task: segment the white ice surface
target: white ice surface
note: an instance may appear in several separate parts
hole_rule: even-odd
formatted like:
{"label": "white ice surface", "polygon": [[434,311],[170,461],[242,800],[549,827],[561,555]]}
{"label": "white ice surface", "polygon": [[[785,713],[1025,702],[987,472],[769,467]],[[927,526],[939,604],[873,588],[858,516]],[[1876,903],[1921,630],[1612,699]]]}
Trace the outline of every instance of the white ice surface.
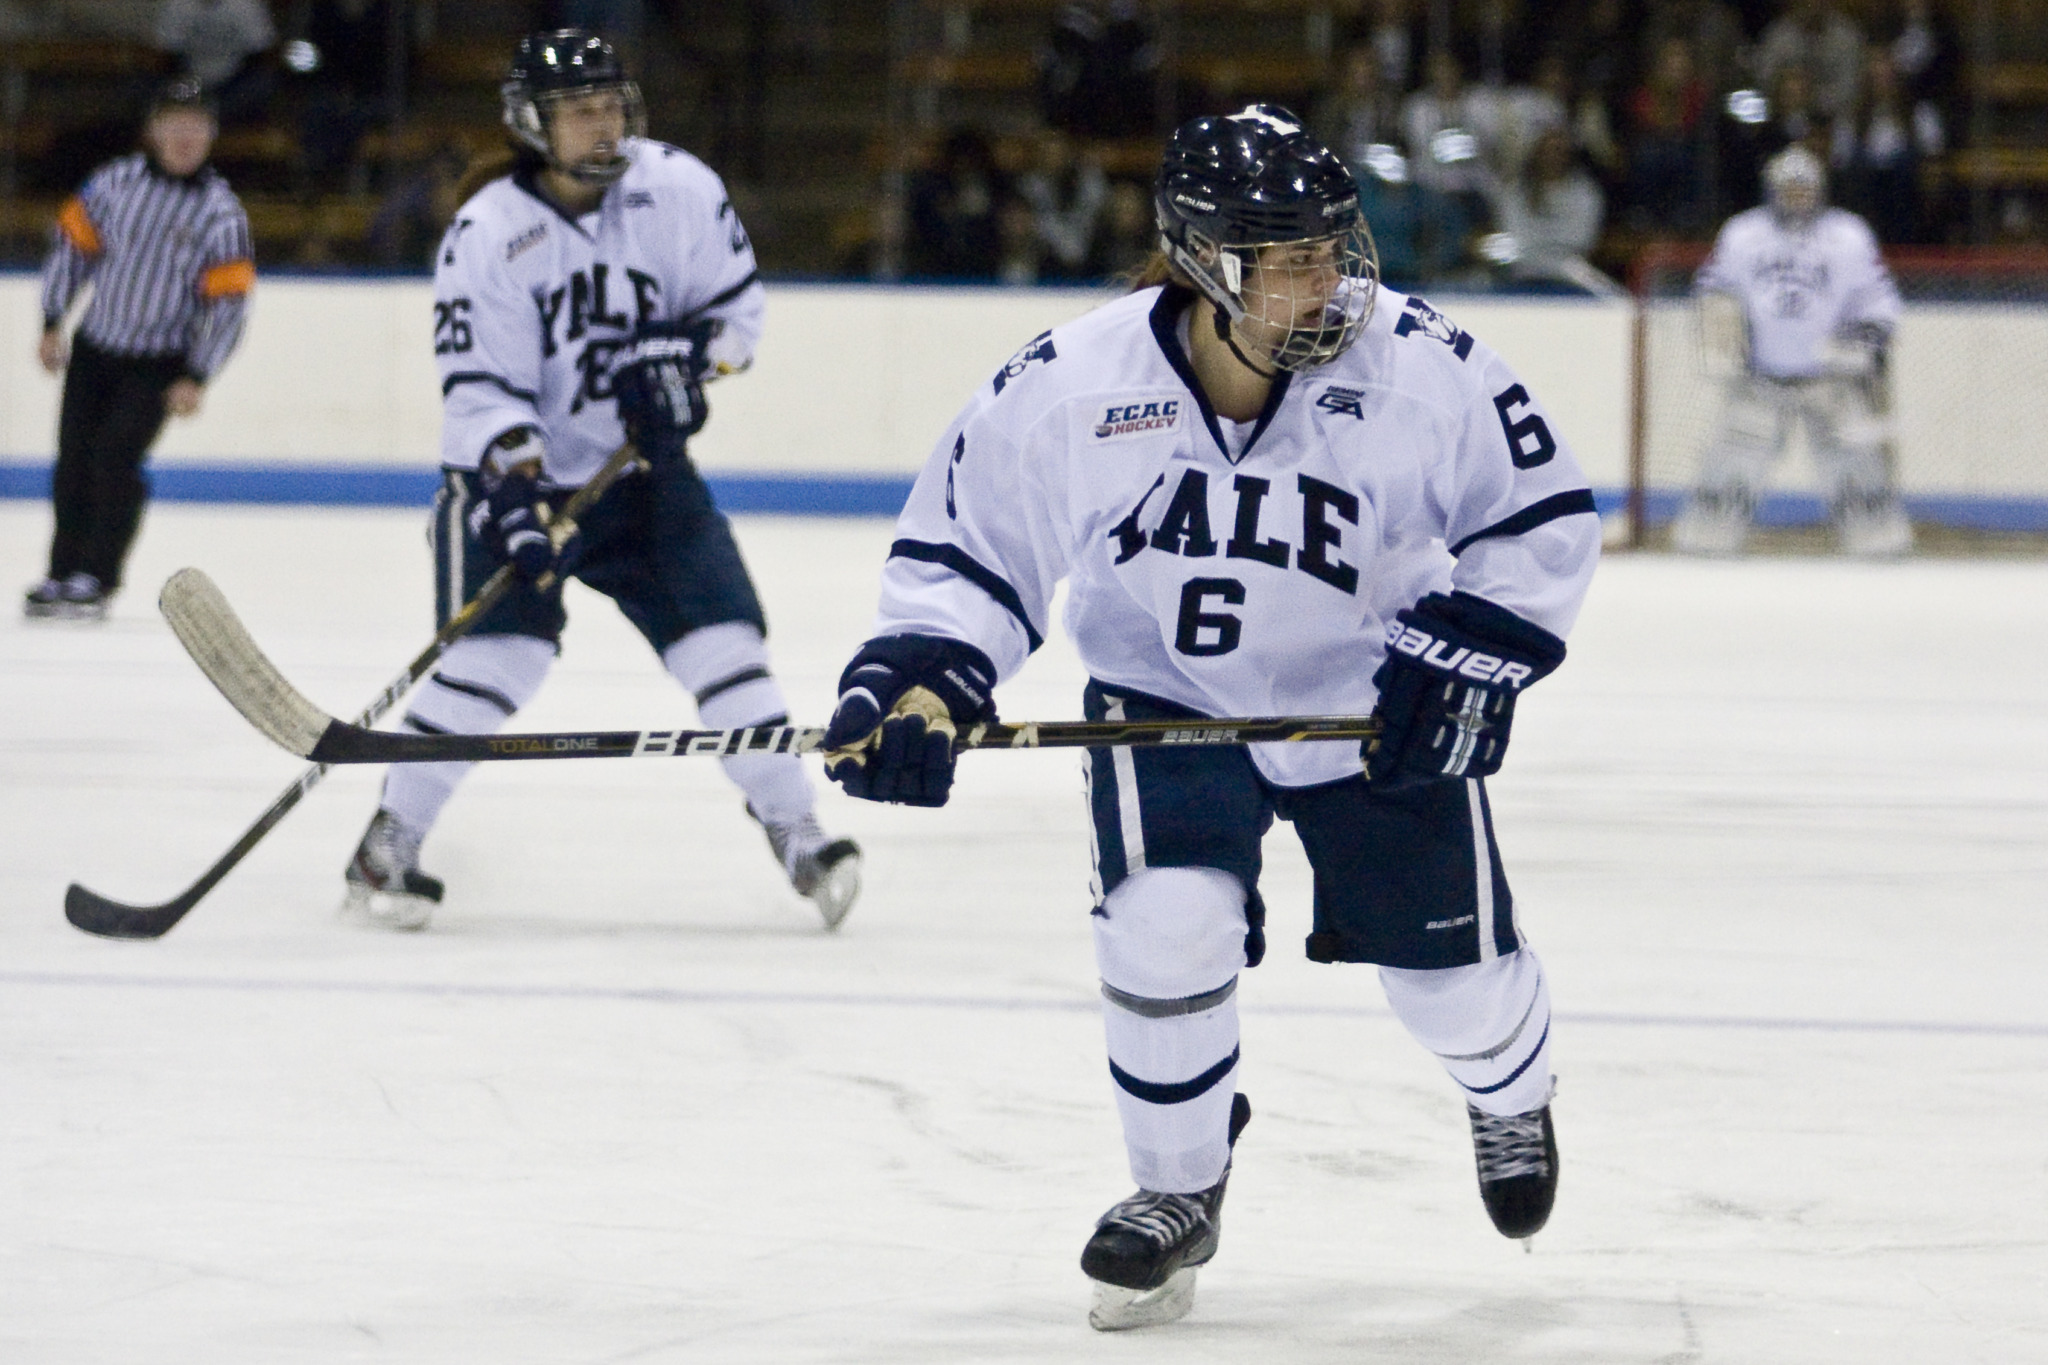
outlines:
{"label": "white ice surface", "polygon": [[[417,513],[159,507],[151,511],[127,592],[105,627],[29,626],[0,608],[0,1360],[8,1365],[746,1361],[2021,1362],[2048,1360],[2048,564],[1609,561],[1562,669],[1529,697],[1494,803],[1519,911],[1553,977],[1563,1180],[1557,1214],[1530,1254],[1492,1232],[1477,1201],[1459,1098],[1386,1013],[1371,971],[1306,964],[1307,870],[1284,825],[1268,841],[1272,955],[1244,980],[1245,1085],[1257,1114],[1239,1150],[1223,1249],[1183,1324],[1112,1339],[1089,1332],[1076,1256],[1096,1214],[1128,1190],[1101,1048],[1086,917],[1086,837],[1073,754],[968,755],[951,808],[909,812],[824,797],[825,820],[868,847],[868,893],[836,937],[786,887],[712,762],[499,763],[475,773],[426,849],[450,896],[426,935],[389,937],[336,919],[340,868],[374,802],[374,772],[338,771],[173,933],[152,943],[98,941],[62,920],[67,881],[138,902],[167,898],[198,874],[299,771],[214,696],[153,611],[154,586],[187,562],[210,571],[290,678],[334,712],[359,708],[428,638],[427,560]],[[775,627],[771,645],[798,719],[823,721],[837,670],[867,627],[886,523],[745,519],[739,528]],[[690,707],[607,603],[580,594],[559,669],[521,728],[691,724]],[[1007,719],[1076,716],[1078,665],[1057,639],[1000,698]],[[47,544],[44,507],[0,502],[0,588],[28,583]]]}

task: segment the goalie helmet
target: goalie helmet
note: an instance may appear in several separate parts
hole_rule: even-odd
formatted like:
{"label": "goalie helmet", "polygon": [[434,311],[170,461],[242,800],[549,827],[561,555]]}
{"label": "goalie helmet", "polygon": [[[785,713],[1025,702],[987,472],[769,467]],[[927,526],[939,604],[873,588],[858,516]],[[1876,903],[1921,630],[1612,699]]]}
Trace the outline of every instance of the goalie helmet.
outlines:
{"label": "goalie helmet", "polygon": [[1379,276],[1376,254],[1351,171],[1286,109],[1257,103],[1229,116],[1196,118],[1175,131],[1165,152],[1155,190],[1155,211],[1164,254],[1217,307],[1217,332],[1250,365],[1246,344],[1280,370],[1302,370],[1332,361],[1357,339],[1371,313]]}
{"label": "goalie helmet", "polygon": [[567,97],[616,92],[620,99],[623,119],[622,138],[645,136],[645,112],[637,85],[629,79],[615,50],[607,41],[586,30],[573,28],[531,34],[518,41],[508,77],[501,86],[502,122],[518,145],[539,155],[552,168],[580,182],[593,185],[609,185],[624,175],[631,161],[615,144],[609,156],[585,158],[565,165],[554,148],[552,118],[554,106]]}
{"label": "goalie helmet", "polygon": [[1814,153],[1802,146],[1794,145],[1776,154],[1764,166],[1763,177],[1767,202],[1773,214],[1782,221],[1798,224],[1812,220],[1825,204],[1826,174],[1824,165]]}

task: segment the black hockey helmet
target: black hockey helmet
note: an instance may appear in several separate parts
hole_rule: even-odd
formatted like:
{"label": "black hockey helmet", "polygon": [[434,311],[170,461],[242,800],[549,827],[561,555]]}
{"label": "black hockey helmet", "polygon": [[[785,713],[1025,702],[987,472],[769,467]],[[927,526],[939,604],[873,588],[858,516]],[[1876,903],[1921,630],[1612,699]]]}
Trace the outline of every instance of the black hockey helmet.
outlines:
{"label": "black hockey helmet", "polygon": [[1321,325],[1279,324],[1287,334],[1275,344],[1261,345],[1278,368],[1298,370],[1329,362],[1353,343],[1370,314],[1378,278],[1377,257],[1359,201],[1357,181],[1341,159],[1310,134],[1290,111],[1274,104],[1253,104],[1229,116],[1197,118],[1177,128],[1166,149],[1155,188],[1155,212],[1165,254],[1219,310],[1219,332],[1226,317],[1244,341],[1247,321],[1265,321],[1244,296],[1245,274],[1264,248],[1283,243],[1330,243],[1325,268],[1334,266],[1343,283],[1331,292]]}
{"label": "black hockey helmet", "polygon": [[501,86],[504,125],[518,144],[544,158],[550,166],[588,184],[611,184],[623,175],[630,161],[617,147],[611,156],[563,165],[555,155],[550,126],[550,106],[565,97],[617,91],[623,103],[625,137],[645,135],[645,115],[640,93],[611,44],[588,30],[572,28],[528,34],[518,41],[507,78]]}
{"label": "black hockey helmet", "polygon": [[217,107],[212,95],[196,77],[180,76],[162,82],[152,90],[145,112],[145,120],[165,112],[176,110],[192,111],[217,119]]}

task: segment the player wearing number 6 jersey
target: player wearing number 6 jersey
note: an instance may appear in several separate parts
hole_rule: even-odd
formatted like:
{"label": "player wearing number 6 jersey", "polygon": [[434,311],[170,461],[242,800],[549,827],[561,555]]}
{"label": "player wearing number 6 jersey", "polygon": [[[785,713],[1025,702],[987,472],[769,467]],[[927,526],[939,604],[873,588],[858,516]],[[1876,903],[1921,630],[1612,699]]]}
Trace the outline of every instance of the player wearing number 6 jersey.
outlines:
{"label": "player wearing number 6 jersey", "polygon": [[1516,924],[1482,779],[1499,768],[1516,698],[1560,662],[1597,557],[1599,523],[1585,479],[1537,400],[1492,351],[1421,300],[1380,289],[1352,175],[1283,109],[1256,107],[1183,125],[1169,144],[1156,192],[1163,280],[1029,342],[976,393],[943,437],[913,490],[884,570],[877,632],[847,668],[827,743],[832,778],[868,798],[940,805],[952,781],[949,730],[993,717],[992,684],[1017,672],[1046,634],[1055,585],[1070,584],[1064,622],[1091,676],[1083,701],[1091,719],[1378,712],[1383,734],[1368,753],[1335,743],[1090,751],[1088,770],[1096,875],[1094,925],[1112,1077],[1137,1193],[1104,1214],[1081,1259],[1098,1290],[1091,1321],[1105,1329],[1167,1320],[1188,1310],[1192,1269],[1213,1255],[1232,1146],[1251,1110],[1238,1091],[1237,973],[1264,953],[1259,840],[1276,815],[1294,824],[1316,874],[1311,959],[1378,964],[1388,998],[1413,1035],[1440,1057],[1469,1103],[1482,1192],[1499,1229],[1524,1238],[1543,1226],[1557,1180],[1544,974]]}
{"label": "player wearing number 6 jersey", "polygon": [[[786,724],[785,702],[767,664],[764,615],[732,534],[684,449],[706,418],[704,382],[749,365],[764,307],[751,246],[715,173],[687,152],[644,137],[638,91],[604,40],[573,28],[522,39],[502,95],[517,162],[461,206],[440,247],[435,284],[435,347],[444,398],[441,489],[433,523],[439,619],[445,624],[501,565],[511,563],[523,582],[446,651],[404,719],[422,733],[495,731],[538,690],[554,659],[565,620],[560,577],[572,576],[615,600],[714,728]],[[440,762],[395,768],[386,777],[381,804],[346,872],[350,903],[383,925],[423,927],[443,886],[417,868],[418,848],[469,765]],[[813,789],[794,755],[744,754],[722,760],[790,880],[836,928],[858,892],[859,853],[852,841],[827,839],[813,813]],[[580,521],[581,534],[557,551],[546,529],[550,516],[630,437],[649,468],[619,480]]]}

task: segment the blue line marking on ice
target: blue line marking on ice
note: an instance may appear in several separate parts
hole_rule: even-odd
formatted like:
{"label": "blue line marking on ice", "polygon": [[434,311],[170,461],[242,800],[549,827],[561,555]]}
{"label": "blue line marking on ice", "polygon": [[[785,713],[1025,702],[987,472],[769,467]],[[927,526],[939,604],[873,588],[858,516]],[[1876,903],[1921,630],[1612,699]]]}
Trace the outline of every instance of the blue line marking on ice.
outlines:
{"label": "blue line marking on ice", "polygon": [[[696,989],[657,987],[493,984],[217,977],[145,977],[114,974],[0,971],[0,984],[25,987],[147,989],[269,993],[441,996],[455,998],[551,1001],[570,1000],[698,1006],[761,1005],[837,1008],[922,1009],[1026,1013],[1098,1013],[1101,999],[1093,993],[1068,999]],[[1972,1036],[2048,1039],[2048,1023],[2000,1023],[1932,1020],[1834,1019],[1557,1011],[1554,1020],[1576,1026]],[[1246,1007],[1246,1013],[1271,1016],[1393,1018],[1390,1010],[1363,1006],[1264,1004]]]}
{"label": "blue line marking on ice", "polygon": [[[363,463],[304,464],[208,463],[155,463],[147,468],[155,499],[168,502],[365,506],[429,506],[441,479],[436,469]],[[902,510],[914,480],[910,474],[799,472],[746,473],[708,471],[704,476],[721,508],[729,513],[894,517]],[[1982,531],[2048,532],[2048,498],[1922,494],[1905,496],[1906,509],[1917,520]],[[1813,493],[1778,492],[1765,495],[1756,516],[1762,526],[1815,525],[1826,520],[1825,502]],[[50,463],[36,460],[0,459],[0,499],[47,499],[50,487]],[[1646,497],[1646,523],[1659,526],[1676,518],[1684,497],[1680,490],[1651,489]],[[1626,507],[1626,489],[1595,488],[1597,509],[1604,515]]]}
{"label": "blue line marking on ice", "polygon": [[[167,502],[428,507],[442,479],[437,469],[356,463],[289,465],[153,463],[147,469],[154,499]],[[910,474],[754,473],[707,472],[705,477],[720,507],[730,513],[895,517],[906,501],[913,481]],[[51,465],[42,461],[0,460],[0,498],[41,500],[49,497]]]}

